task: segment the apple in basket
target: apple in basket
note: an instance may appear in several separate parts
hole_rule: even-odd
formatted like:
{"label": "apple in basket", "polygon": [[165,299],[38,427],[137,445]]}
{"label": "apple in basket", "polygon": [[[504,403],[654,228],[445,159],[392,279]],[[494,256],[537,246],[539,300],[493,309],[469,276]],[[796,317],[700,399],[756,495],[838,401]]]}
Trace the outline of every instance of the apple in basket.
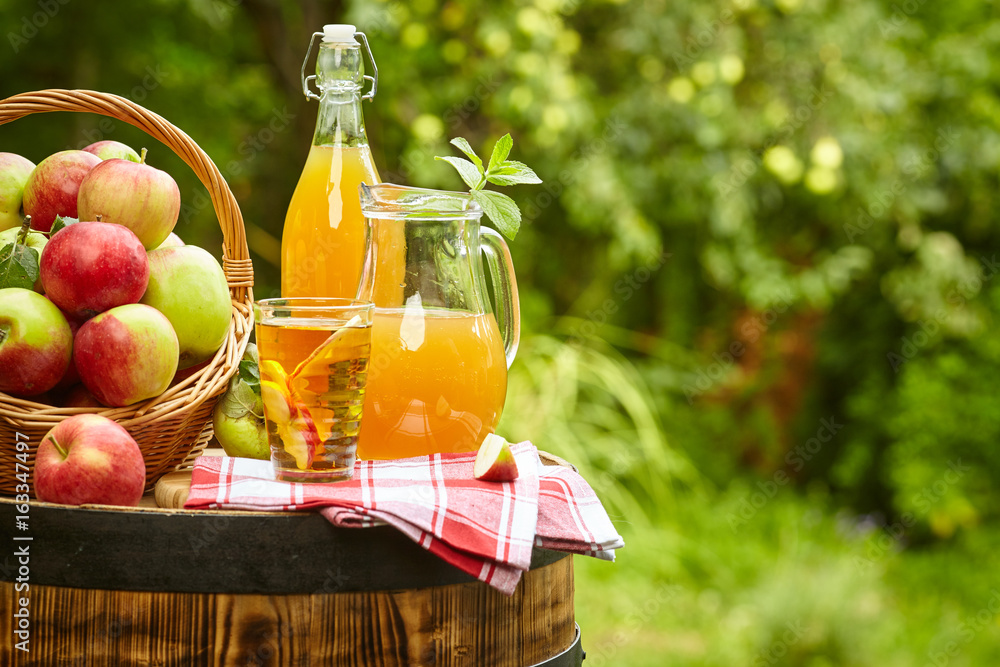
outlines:
{"label": "apple in basket", "polygon": [[34,163],[19,155],[11,153],[0,152],[0,230],[20,227],[21,223],[20,211],[22,206],[23,190],[28,178],[35,167]]}
{"label": "apple in basket", "polygon": [[143,149],[140,164],[122,159],[105,160],[91,171],[79,186],[79,218],[123,225],[133,231],[147,250],[155,249],[170,235],[177,221],[180,210],[180,191],[174,179],[167,173],[145,164],[146,149]]}
{"label": "apple in basket", "polygon": [[140,156],[134,149],[123,143],[111,140],[103,140],[91,144],[83,148],[83,151],[91,153],[104,160],[113,159],[125,159],[136,163],[140,163]]}
{"label": "apple in basket", "polygon": [[23,204],[24,214],[32,216],[31,227],[37,231],[48,232],[51,228],[56,216],[78,217],[77,198],[82,181],[95,166],[101,163],[101,159],[91,153],[80,150],[69,150],[56,153],[46,158],[33,170],[24,187]]}
{"label": "apple in basket", "polygon": [[66,319],[54,304],[43,296],[33,291],[21,288],[0,289],[0,391],[23,397],[37,396],[53,388],[64,374],[69,366],[73,340],[71,329]]}
{"label": "apple in basket", "polygon": [[[48,237],[41,233],[33,231],[29,231],[24,241],[24,245],[35,250],[40,258],[41,253],[48,241]],[[21,230],[20,226],[6,229],[0,232],[0,255],[6,246],[16,243]],[[43,292],[40,277],[35,282],[33,286],[34,291],[41,293]]]}
{"label": "apple in basket", "polygon": [[93,503],[127,506],[136,506],[142,497],[145,483],[145,464],[138,444],[122,426],[107,418],[96,414],[80,414],[65,419],[47,433],[39,445],[35,460],[34,477],[34,490],[40,500],[70,505]]}
{"label": "apple in basket", "polygon": [[178,246],[184,246],[185,242],[175,233],[171,232],[167,237],[157,248],[173,247]]}
{"label": "apple in basket", "polygon": [[226,340],[232,317],[232,302],[227,281],[221,265],[209,252],[197,246],[187,245],[175,247],[161,247],[148,252],[150,272],[148,286],[140,301],[162,312],[171,323],[178,338],[180,352],[178,369],[185,369],[210,359]]}
{"label": "apple in basket", "polygon": [[82,319],[121,305],[138,302],[145,291],[149,280],[149,260],[142,244],[133,232],[122,226],[91,221],[75,223],[60,230],[47,242],[40,259],[40,278],[46,295],[67,314]]}
{"label": "apple in basket", "polygon": [[157,396],[168,388],[177,369],[178,357],[177,337],[168,319],[156,309],[143,304],[127,304],[106,311],[85,322],[74,337],[73,358],[81,381],[99,402],[110,407],[121,407]]}

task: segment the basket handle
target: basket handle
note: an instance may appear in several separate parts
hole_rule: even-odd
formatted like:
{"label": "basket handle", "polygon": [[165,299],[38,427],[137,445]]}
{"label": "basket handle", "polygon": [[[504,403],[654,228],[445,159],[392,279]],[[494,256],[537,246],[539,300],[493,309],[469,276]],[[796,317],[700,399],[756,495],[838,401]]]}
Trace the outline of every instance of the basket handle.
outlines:
{"label": "basket handle", "polygon": [[86,90],[49,89],[35,92],[18,94],[0,101],[0,126],[30,114],[60,111],[95,113],[117,119],[141,129],[173,150],[191,168],[208,191],[223,232],[223,268],[234,299],[241,302],[247,299],[254,282],[253,269],[249,254],[242,215],[237,202],[228,185],[211,158],[185,133],[158,115],[125,98],[112,94]]}

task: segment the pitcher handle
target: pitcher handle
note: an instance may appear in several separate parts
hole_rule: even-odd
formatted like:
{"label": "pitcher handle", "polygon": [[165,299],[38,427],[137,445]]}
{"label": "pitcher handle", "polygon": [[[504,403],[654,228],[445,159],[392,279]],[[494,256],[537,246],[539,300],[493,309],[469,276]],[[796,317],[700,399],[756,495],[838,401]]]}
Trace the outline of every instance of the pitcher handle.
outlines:
{"label": "pitcher handle", "polygon": [[520,327],[519,297],[511,255],[508,247],[501,235],[490,228],[481,227],[481,247],[485,254],[494,287],[495,301],[494,308],[504,343],[505,356],[508,370],[514,360],[519,343]]}

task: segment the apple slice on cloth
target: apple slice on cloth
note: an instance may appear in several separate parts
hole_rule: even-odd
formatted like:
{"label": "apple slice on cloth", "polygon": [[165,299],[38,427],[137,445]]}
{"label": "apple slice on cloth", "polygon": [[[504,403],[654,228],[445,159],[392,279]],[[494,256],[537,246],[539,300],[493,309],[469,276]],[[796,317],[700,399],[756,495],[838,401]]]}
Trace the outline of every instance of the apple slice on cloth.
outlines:
{"label": "apple slice on cloth", "polygon": [[509,482],[517,479],[519,473],[517,465],[509,444],[504,438],[492,433],[486,436],[477,453],[473,468],[474,477],[479,481],[500,482]]}

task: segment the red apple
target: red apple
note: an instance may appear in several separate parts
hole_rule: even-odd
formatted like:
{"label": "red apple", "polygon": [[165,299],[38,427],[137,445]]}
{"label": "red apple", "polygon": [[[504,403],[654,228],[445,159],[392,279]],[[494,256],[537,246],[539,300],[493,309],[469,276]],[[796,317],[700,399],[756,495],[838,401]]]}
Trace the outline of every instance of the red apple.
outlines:
{"label": "red apple", "polygon": [[105,407],[82,384],[77,384],[68,390],[62,398],[60,403],[62,407]]}
{"label": "red apple", "polygon": [[19,155],[11,153],[0,152],[0,230],[21,227],[21,217],[20,213],[24,187],[31,173],[35,168],[34,163]]}
{"label": "red apple", "polygon": [[[72,357],[66,371],[54,388],[55,391],[64,391],[75,385],[79,386],[80,380],[75,364]],[[61,311],[67,322],[74,337],[85,320],[78,319],[66,313]]]}
{"label": "red apple", "polygon": [[474,464],[474,476],[477,480],[499,482],[513,481],[520,475],[513,454],[507,441],[503,438],[494,434],[488,434],[477,452]]}
{"label": "red apple", "polygon": [[114,308],[96,316],[82,325],[74,340],[73,358],[83,384],[103,404],[113,407],[121,407],[157,396],[167,389],[177,369],[178,359],[178,346],[177,337],[168,319],[154,308],[141,304],[129,304]]}
{"label": "red apple", "polygon": [[149,283],[140,301],[157,309],[169,319],[178,338],[180,349],[179,368],[186,368],[211,358],[226,340],[232,317],[232,303],[227,281],[221,265],[209,252],[197,246],[188,245],[179,247],[157,248],[148,253],[150,269]]}
{"label": "red apple", "polygon": [[23,200],[24,214],[32,216],[32,229],[44,232],[49,231],[57,215],[78,218],[77,198],[81,183],[92,169],[101,162],[100,158],[91,153],[79,150],[69,150],[55,153],[44,160],[33,170],[24,187]]}
{"label": "red apple", "polygon": [[114,159],[105,161],[93,169],[81,185],[78,198],[80,219],[95,220],[99,218],[102,222],[119,224],[129,228],[137,235],[147,250],[156,248],[169,236],[177,221],[180,209],[180,193],[177,184],[169,174],[144,163],[146,153],[144,148],[142,162],[138,164],[126,160]]}
{"label": "red apple", "polygon": [[53,388],[66,371],[70,361],[73,339],[69,324],[55,305],[43,296],[33,291],[20,288],[0,289],[0,391],[23,397],[39,395]]}
{"label": "red apple", "polygon": [[40,442],[35,460],[34,487],[37,497],[42,501],[73,505],[89,503],[128,506],[137,506],[142,496],[145,483],[145,465],[139,445],[122,426],[107,418],[96,414],[81,414],[67,418],[50,430]]}
{"label": "red apple", "polygon": [[111,140],[105,140],[92,143],[81,150],[91,153],[104,160],[113,159],[125,159],[136,163],[140,162],[140,156],[135,150],[123,143]]}
{"label": "red apple", "polygon": [[40,261],[40,278],[46,294],[56,305],[72,316],[83,319],[114,307],[139,301],[146,289],[149,277],[149,261],[144,248],[133,232],[123,226],[98,222],[80,222],[64,228],[51,237],[43,250]]}

